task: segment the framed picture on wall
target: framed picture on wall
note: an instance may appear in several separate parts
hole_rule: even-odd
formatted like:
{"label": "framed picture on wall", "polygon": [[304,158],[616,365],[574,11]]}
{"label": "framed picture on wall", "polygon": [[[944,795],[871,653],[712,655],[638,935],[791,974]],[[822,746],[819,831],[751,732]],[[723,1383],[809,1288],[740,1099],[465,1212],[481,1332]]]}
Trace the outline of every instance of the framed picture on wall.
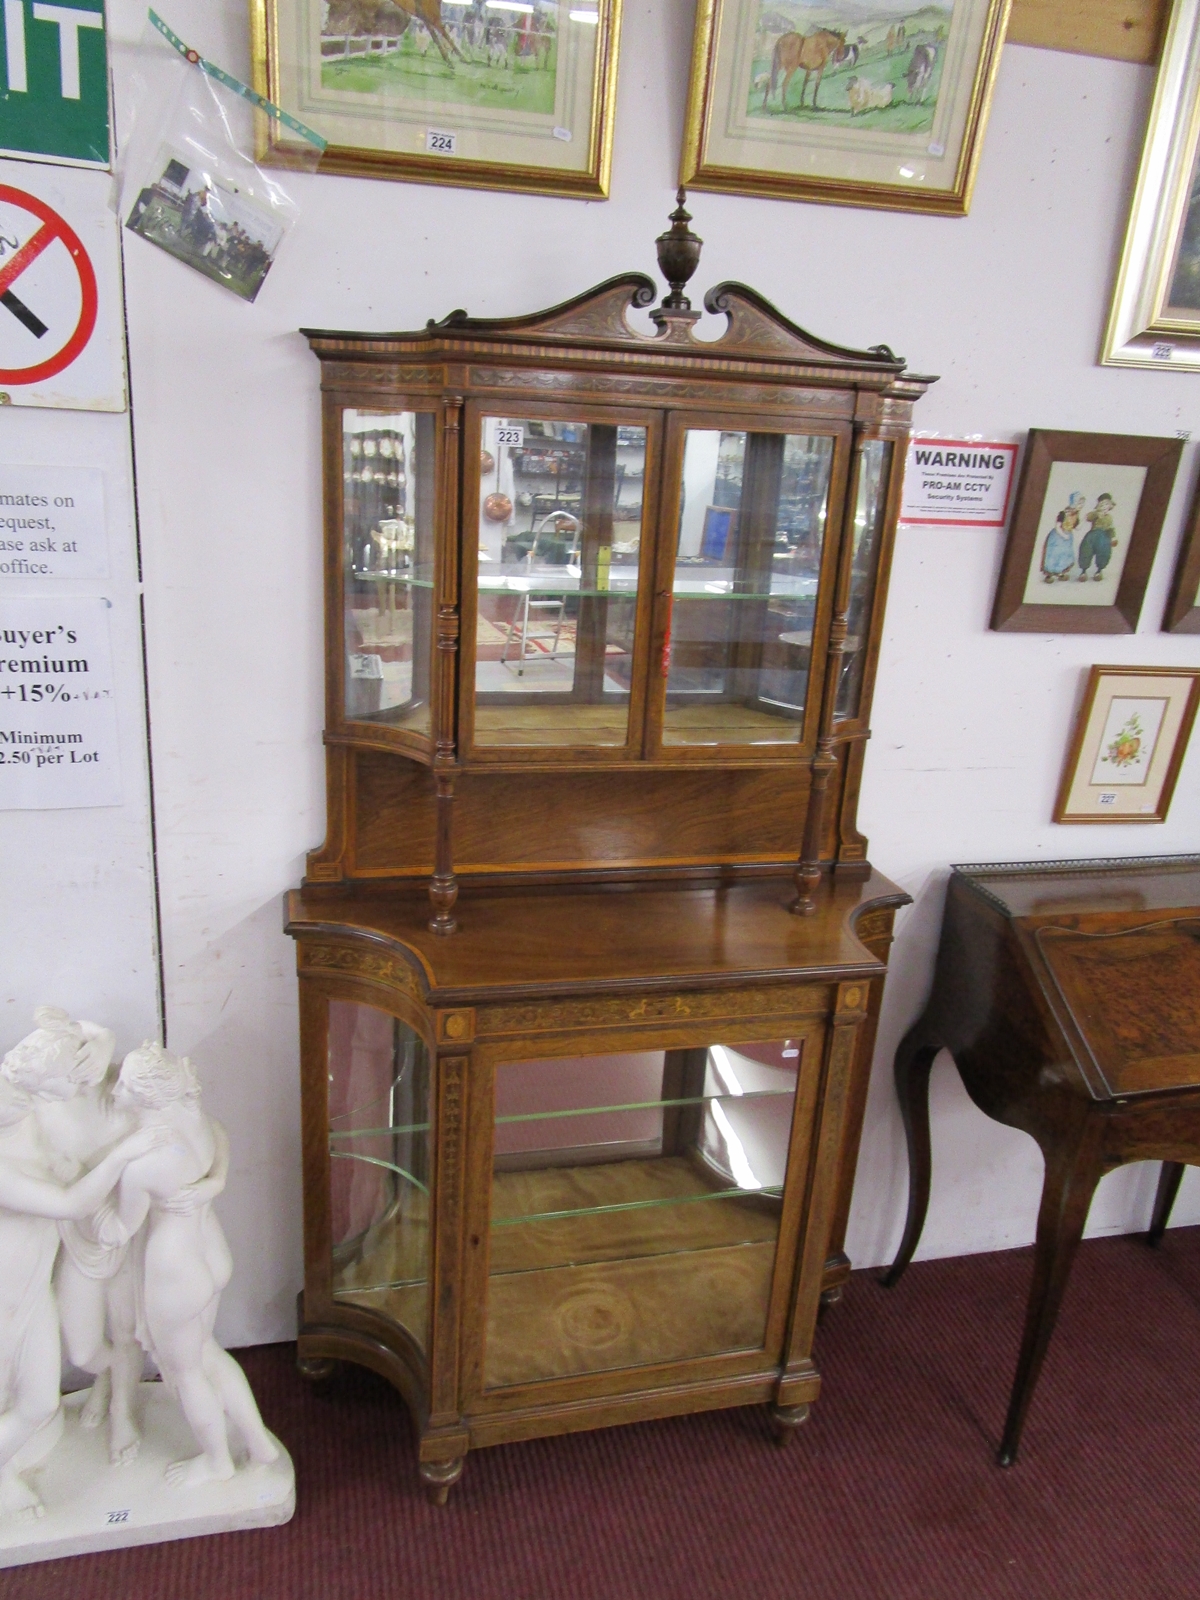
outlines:
{"label": "framed picture on wall", "polygon": [[823,0],[699,0],[680,181],[689,188],[780,198],[959,215],[968,209],[1011,0],[857,0],[839,5]]}
{"label": "framed picture on wall", "polygon": [[1184,633],[1200,633],[1200,485],[1198,485],[1184,531],[1162,625],[1165,631]]}
{"label": "framed picture on wall", "polygon": [[1114,633],[1135,631],[1183,446],[1180,439],[1030,430],[990,625],[996,631]]}
{"label": "framed picture on wall", "polygon": [[1100,356],[1104,364],[1200,370],[1200,0],[1173,0],[1112,305]]}
{"label": "framed picture on wall", "polygon": [[1200,700],[1200,668],[1101,666],[1091,667],[1052,819],[1058,823],[1164,822]]}
{"label": "framed picture on wall", "polygon": [[[409,0],[251,0],[253,79],[256,90],[320,132],[329,142],[319,172],[588,198],[608,197],[621,0]],[[287,167],[297,155],[286,129],[262,115],[258,120],[258,159]]]}

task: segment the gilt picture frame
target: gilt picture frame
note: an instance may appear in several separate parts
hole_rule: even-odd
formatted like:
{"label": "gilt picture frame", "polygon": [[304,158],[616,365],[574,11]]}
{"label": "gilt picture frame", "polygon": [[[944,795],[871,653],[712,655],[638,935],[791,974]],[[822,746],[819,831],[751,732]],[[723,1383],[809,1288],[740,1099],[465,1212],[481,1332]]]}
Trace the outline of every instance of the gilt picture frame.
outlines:
{"label": "gilt picture frame", "polygon": [[1101,364],[1200,371],[1200,0],[1174,0],[1168,21],[1142,155],[1101,352]]}
{"label": "gilt picture frame", "polygon": [[1012,0],[754,0],[699,0],[679,181],[690,189],[950,215],[967,214]]}
{"label": "gilt picture frame", "polygon": [[1165,821],[1200,701],[1200,667],[1120,666],[1094,665],[1090,670],[1053,814],[1056,824],[1151,823]]}
{"label": "gilt picture frame", "polygon": [[1187,519],[1177,558],[1162,624],[1163,631],[1179,633],[1200,633],[1200,484],[1198,484]]}
{"label": "gilt picture frame", "polygon": [[1034,429],[1029,434],[990,622],[993,630],[1046,633],[1122,633],[1135,632],[1184,444],[1176,438],[1098,434]]}
{"label": "gilt picture frame", "polygon": [[[323,135],[329,141],[317,171],[433,184],[539,193],[584,199],[606,198],[609,191],[621,7],[619,0],[402,0],[251,0],[253,85],[258,91]],[[292,166],[301,154],[285,127],[261,114],[257,120],[257,157],[267,165]]]}

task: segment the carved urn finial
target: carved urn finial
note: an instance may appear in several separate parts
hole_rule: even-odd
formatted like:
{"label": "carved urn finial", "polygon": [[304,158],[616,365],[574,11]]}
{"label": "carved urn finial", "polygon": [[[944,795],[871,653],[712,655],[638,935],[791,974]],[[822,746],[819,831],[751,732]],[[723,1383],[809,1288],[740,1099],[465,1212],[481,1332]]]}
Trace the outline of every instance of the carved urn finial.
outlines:
{"label": "carved urn finial", "polygon": [[682,185],[677,192],[677,208],[670,216],[671,228],[656,238],[657,253],[660,270],[670,285],[671,293],[662,301],[662,309],[690,311],[692,305],[683,293],[683,289],[698,267],[703,241],[687,226],[693,218],[685,208],[686,192]]}

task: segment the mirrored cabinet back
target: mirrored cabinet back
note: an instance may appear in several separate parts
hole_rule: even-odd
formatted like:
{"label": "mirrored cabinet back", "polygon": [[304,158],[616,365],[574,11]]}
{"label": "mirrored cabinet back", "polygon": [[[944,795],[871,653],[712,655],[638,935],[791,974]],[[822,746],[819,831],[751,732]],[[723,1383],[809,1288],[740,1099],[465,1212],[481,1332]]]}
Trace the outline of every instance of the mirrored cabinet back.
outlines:
{"label": "mirrored cabinet back", "polygon": [[820,1296],[835,1298],[850,1266],[842,1251],[893,910],[907,898],[869,867],[855,818],[912,405],[928,386],[885,346],[854,352],[807,335],[746,286],[724,282],[703,303],[726,327],[714,338],[682,292],[700,254],[682,198],[658,254],[671,288],[643,334],[628,317],[655,301],[652,279],[628,273],[542,314],[487,322],[458,312],[416,334],[306,332],[322,366],[326,518],[327,836],[287,906],[301,974],[306,1270],[300,1313],[300,1370],[324,1378],[338,1358],[366,1363],[396,1382],[418,1421],[421,1477],[443,1501],[471,1446],[715,1406],[767,1402],[779,1438],[790,1438],[820,1386],[810,1348]]}

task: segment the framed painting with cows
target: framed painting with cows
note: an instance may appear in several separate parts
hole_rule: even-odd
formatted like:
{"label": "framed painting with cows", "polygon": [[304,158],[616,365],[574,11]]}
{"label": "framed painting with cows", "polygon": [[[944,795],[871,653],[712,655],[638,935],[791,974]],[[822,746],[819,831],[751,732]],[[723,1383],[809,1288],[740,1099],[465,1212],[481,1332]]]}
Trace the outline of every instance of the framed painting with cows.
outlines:
{"label": "framed painting with cows", "polygon": [[[258,92],[320,131],[329,142],[319,166],[320,172],[603,199],[609,187],[621,0],[383,0],[251,0],[254,84]],[[291,166],[299,154],[286,128],[259,116],[258,159],[277,165]]]}
{"label": "framed painting with cows", "polygon": [[689,187],[750,195],[955,215],[967,213],[1011,0],[706,0],[699,0],[680,180]]}

